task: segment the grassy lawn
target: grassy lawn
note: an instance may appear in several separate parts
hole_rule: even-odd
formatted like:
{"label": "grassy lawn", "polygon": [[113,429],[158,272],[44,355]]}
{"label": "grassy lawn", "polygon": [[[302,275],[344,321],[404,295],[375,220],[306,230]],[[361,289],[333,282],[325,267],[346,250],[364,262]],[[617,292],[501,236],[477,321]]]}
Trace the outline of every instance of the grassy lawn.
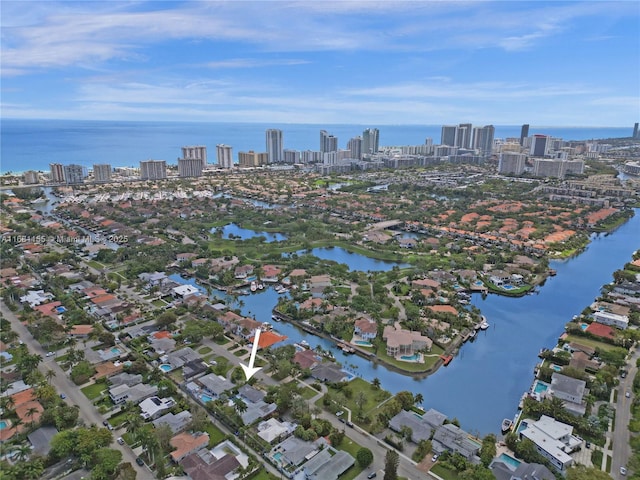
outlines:
{"label": "grassy lawn", "polygon": [[247,354],[249,352],[245,349],[243,348],[234,352],[233,353],[235,356],[240,357]]}
{"label": "grassy lawn", "polygon": [[278,480],[278,477],[275,476],[268,472],[266,469],[262,468],[256,476],[251,477],[252,480]]}
{"label": "grassy lawn", "polygon": [[153,306],[161,308],[166,306],[167,304],[168,303],[161,299],[158,299],[152,302],[152,304]]}
{"label": "grassy lawn", "polygon": [[[346,435],[343,440],[337,449],[345,451],[355,458],[356,458],[357,453],[361,446],[352,440]],[[352,480],[358,476],[364,469],[356,462],[351,468],[340,477],[343,480]]]}
{"label": "grassy lawn", "polygon": [[[377,350],[377,357],[389,364],[408,372],[422,372],[427,370],[435,365],[439,359],[439,356],[444,353],[444,350],[440,347],[434,344],[430,352],[426,353],[424,357],[424,363],[417,363],[400,361],[386,354],[386,348],[384,344],[380,343]],[[382,341],[378,340],[376,341],[380,342]]]}
{"label": "grassy lawn", "polygon": [[97,270],[101,270],[102,269],[106,266],[94,260],[91,260],[85,263],[89,264],[88,265]]}
{"label": "grassy lawn", "polygon": [[318,394],[318,392],[313,389],[308,387],[304,387],[304,389],[301,393],[302,397],[307,400],[309,400]]}
{"label": "grassy lawn", "polygon": [[202,346],[198,351],[199,354],[204,355],[209,353],[213,350],[211,348],[207,346]]}
{"label": "grassy lawn", "polygon": [[456,480],[459,478],[457,472],[450,470],[446,469],[439,464],[436,464],[429,470],[439,476],[445,480]]}
{"label": "grassy lawn", "polygon": [[209,442],[208,447],[211,448],[220,443],[224,440],[225,434],[220,430],[212,423],[208,423],[206,427],[205,426],[205,430],[209,435],[210,438]]}
{"label": "grassy lawn", "polygon": [[593,339],[585,337],[574,335],[568,335],[566,342],[574,342],[579,343],[583,345],[601,349],[602,350],[608,351],[612,349],[616,348],[616,346]]}
{"label": "grassy lawn", "polygon": [[230,342],[230,338],[229,340],[228,338],[223,336],[224,337],[218,338],[214,338],[214,342],[218,345],[224,345]]}
{"label": "grassy lawn", "polygon": [[[366,396],[366,403],[364,404],[362,409],[364,413],[369,414],[382,402],[391,396],[390,392],[383,390],[374,388],[373,385],[360,378],[356,378],[349,383],[348,387],[353,393],[352,398],[347,400],[344,406],[350,409],[353,415],[352,419],[355,421],[355,417],[357,414],[358,408],[355,402],[358,392],[364,392]],[[320,398],[317,403],[320,408],[324,408],[324,407]],[[335,394],[338,391],[330,388],[330,391]]]}
{"label": "grassy lawn", "polygon": [[86,397],[90,400],[93,400],[101,395],[102,393],[108,389],[107,383],[95,383],[82,388],[81,390]]}
{"label": "grassy lawn", "polygon": [[124,411],[123,411],[109,418],[109,422],[112,426],[117,427],[125,422],[128,412]]}

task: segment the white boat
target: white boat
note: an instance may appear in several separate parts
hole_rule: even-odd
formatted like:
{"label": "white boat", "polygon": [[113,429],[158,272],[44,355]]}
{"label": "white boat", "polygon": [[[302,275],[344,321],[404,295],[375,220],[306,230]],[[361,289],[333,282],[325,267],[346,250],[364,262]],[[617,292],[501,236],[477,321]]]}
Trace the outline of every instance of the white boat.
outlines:
{"label": "white boat", "polygon": [[482,316],[482,321],[480,324],[480,328],[481,330],[485,330],[489,328],[489,324],[486,319],[486,317]]}
{"label": "white boat", "polygon": [[252,281],[250,287],[251,292],[255,292],[257,289],[257,285],[255,281]]}
{"label": "white boat", "polygon": [[504,433],[510,430],[512,430],[511,429],[513,425],[513,421],[510,419],[504,418],[506,419],[503,419],[501,427],[501,431]]}
{"label": "white boat", "polygon": [[281,321],[279,317],[276,315],[272,315],[271,319],[277,322],[280,322]]}
{"label": "white boat", "polygon": [[261,283],[260,282],[257,286],[257,287],[259,290],[263,290],[264,289],[264,285]]}

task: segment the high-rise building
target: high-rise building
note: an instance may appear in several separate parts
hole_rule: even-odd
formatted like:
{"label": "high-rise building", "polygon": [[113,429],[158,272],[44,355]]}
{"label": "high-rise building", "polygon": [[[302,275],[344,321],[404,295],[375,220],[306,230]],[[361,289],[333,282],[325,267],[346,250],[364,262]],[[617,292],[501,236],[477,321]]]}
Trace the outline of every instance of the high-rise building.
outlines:
{"label": "high-rise building", "polygon": [[238,152],[238,163],[240,167],[257,167],[262,166],[268,164],[268,153],[258,153],[251,150],[247,152]]}
{"label": "high-rise building", "polygon": [[51,181],[54,183],[62,183],[65,181],[64,172],[64,166],[59,163],[50,163],[50,169]]}
{"label": "high-rise building", "polygon": [[203,167],[201,159],[197,158],[179,158],[177,164],[178,162],[178,173],[179,177],[198,177],[202,176]]}
{"label": "high-rise building", "polygon": [[584,170],[584,161],[580,160],[573,160],[569,161],[561,159],[543,159],[539,158],[534,160],[533,176],[542,177],[551,177],[564,178],[566,174],[582,174]]}
{"label": "high-rise building", "polygon": [[474,140],[473,145],[475,149],[479,150],[483,155],[488,156],[492,154],[493,148],[495,129],[493,125],[486,125],[488,126],[478,127],[474,129]]}
{"label": "high-rise building", "polygon": [[140,176],[142,180],[152,180],[167,179],[166,160],[148,160],[140,162]]}
{"label": "high-rise building", "polygon": [[233,168],[233,162],[232,147],[228,145],[222,144],[218,144],[216,147],[218,165],[222,168],[228,169]]}
{"label": "high-rise building", "polygon": [[633,134],[633,138],[636,139],[640,138],[639,124],[637,121],[634,125]]}
{"label": "high-rise building", "polygon": [[456,143],[458,127],[454,125],[452,127],[451,125],[447,126],[442,126],[441,135],[441,140],[440,144],[448,146],[456,146]]}
{"label": "high-rise building", "polygon": [[350,139],[347,144],[347,149],[349,149],[351,153],[351,158],[358,159],[362,159],[363,138],[358,136]]}
{"label": "high-rise building", "polygon": [[301,155],[300,151],[289,149],[284,149],[283,153],[284,157],[284,162],[288,164],[295,164],[300,163]]}
{"label": "high-rise building", "polygon": [[525,168],[526,155],[521,153],[511,152],[502,152],[499,156],[498,172],[501,174],[512,174],[519,175],[524,172]]}
{"label": "high-rise building", "polygon": [[33,170],[30,170],[23,173],[23,182],[26,184],[38,184],[39,182],[39,177],[38,172]]}
{"label": "high-rise building", "polygon": [[473,131],[472,124],[460,124],[457,128],[457,136],[455,145],[459,147],[464,149],[468,149],[472,148],[472,135]]}
{"label": "high-rise building", "polygon": [[320,130],[320,151],[323,153],[337,151],[338,147],[338,139],[324,130]]}
{"label": "high-rise building", "polygon": [[362,154],[376,154],[379,150],[379,130],[376,128],[368,128],[363,131],[362,138]]}
{"label": "high-rise building", "polygon": [[284,160],[283,149],[283,131],[276,129],[266,129],[266,149],[268,156],[268,163],[282,163]]}
{"label": "high-rise building", "polygon": [[204,169],[207,165],[207,150],[206,146],[186,146],[182,148],[182,159],[197,159],[201,160]]}
{"label": "high-rise building", "polygon": [[551,148],[551,137],[544,135],[537,134],[532,137],[532,140],[530,150],[530,155],[536,157],[543,157],[548,154]]}
{"label": "high-rise building", "polygon": [[93,167],[94,182],[110,182],[111,180],[112,169],[110,164],[94,164]]}
{"label": "high-rise building", "polygon": [[64,172],[65,182],[68,184],[79,184],[83,182],[87,175],[87,171],[86,167],[79,165],[74,164],[64,165]]}
{"label": "high-rise building", "polygon": [[524,146],[524,139],[528,137],[529,135],[529,124],[523,124],[521,128],[520,141],[520,145],[523,146]]}

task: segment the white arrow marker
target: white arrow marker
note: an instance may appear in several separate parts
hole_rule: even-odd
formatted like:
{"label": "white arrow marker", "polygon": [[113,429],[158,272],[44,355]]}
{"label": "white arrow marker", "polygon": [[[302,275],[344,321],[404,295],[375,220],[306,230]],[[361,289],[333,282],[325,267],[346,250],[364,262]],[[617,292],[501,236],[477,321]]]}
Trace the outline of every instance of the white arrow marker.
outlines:
{"label": "white arrow marker", "polygon": [[255,335],[254,337],[252,350],[250,355],[249,364],[248,366],[241,364],[239,365],[243,368],[247,381],[256,373],[262,368],[260,367],[254,367],[255,359],[258,348],[259,343],[259,339],[261,331],[260,329],[256,329]]}

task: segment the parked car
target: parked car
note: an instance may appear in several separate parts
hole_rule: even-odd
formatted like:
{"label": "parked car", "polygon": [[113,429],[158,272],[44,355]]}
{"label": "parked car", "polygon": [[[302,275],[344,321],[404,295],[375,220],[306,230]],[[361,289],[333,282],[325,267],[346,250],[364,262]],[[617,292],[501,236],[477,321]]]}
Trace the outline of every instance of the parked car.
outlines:
{"label": "parked car", "polygon": [[66,399],[66,395],[63,393],[61,393],[60,396],[61,399]]}
{"label": "parked car", "polygon": [[438,454],[434,454],[431,460],[433,461],[431,462],[436,462],[439,456]]}
{"label": "parked car", "polygon": [[121,445],[125,445],[123,444],[125,443],[122,437],[118,437],[117,439],[117,443]]}
{"label": "parked car", "polygon": [[627,471],[627,469],[625,467],[621,466],[620,469],[620,474],[622,475],[626,475]]}
{"label": "parked car", "polygon": [[627,398],[630,398],[630,391],[627,391],[625,394],[626,399]]}
{"label": "parked car", "polygon": [[371,472],[367,477],[368,479],[372,479],[376,477],[377,476],[376,472]]}
{"label": "parked car", "polygon": [[136,458],[136,462],[139,466],[143,466],[144,465],[144,461],[139,457]]}
{"label": "parked car", "polygon": [[591,443],[587,441],[585,444],[585,446],[587,449],[591,448]]}
{"label": "parked car", "polygon": [[353,427],[354,425],[351,421],[347,421],[346,424],[349,427]]}

